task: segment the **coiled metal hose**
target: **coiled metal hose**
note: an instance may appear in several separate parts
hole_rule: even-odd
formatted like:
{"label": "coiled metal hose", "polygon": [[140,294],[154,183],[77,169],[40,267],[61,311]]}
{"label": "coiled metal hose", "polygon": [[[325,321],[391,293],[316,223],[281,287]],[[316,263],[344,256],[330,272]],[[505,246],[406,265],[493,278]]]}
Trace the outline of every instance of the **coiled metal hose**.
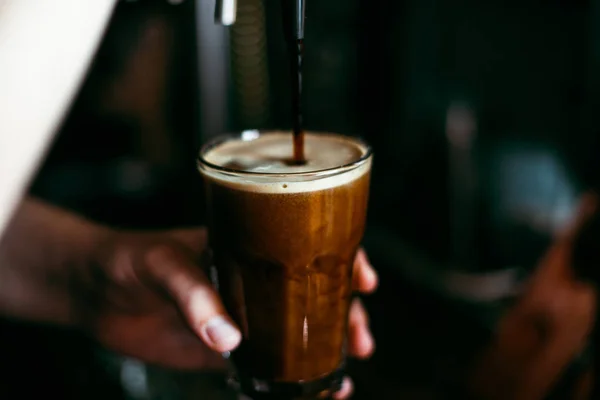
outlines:
{"label": "coiled metal hose", "polygon": [[270,117],[270,104],[268,60],[264,5],[262,0],[238,0],[237,21],[231,28],[230,36],[231,44],[231,68],[234,85],[234,94],[237,118],[239,128],[261,128],[268,124]]}

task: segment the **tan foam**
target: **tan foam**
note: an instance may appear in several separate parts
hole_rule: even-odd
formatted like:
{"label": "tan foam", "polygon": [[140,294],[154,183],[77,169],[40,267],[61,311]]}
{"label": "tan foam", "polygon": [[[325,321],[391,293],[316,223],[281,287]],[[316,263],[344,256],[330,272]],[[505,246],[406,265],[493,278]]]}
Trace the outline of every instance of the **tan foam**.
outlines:
{"label": "tan foam", "polygon": [[[359,160],[367,153],[368,149],[364,144],[347,137],[334,134],[309,132],[305,133],[305,156],[308,161],[305,165],[290,165],[286,161],[290,159],[293,153],[292,133],[278,131],[258,133],[254,131],[243,132],[241,139],[226,142],[208,151],[204,156],[204,161],[217,166],[235,170],[241,173],[225,174],[200,164],[200,169],[204,175],[225,185],[246,191],[277,193],[307,192],[332,188],[346,184],[362,176],[369,171],[371,163],[370,159],[357,166],[349,167],[334,171],[332,169],[351,164]],[[246,174],[243,172],[261,173],[261,175]]]}

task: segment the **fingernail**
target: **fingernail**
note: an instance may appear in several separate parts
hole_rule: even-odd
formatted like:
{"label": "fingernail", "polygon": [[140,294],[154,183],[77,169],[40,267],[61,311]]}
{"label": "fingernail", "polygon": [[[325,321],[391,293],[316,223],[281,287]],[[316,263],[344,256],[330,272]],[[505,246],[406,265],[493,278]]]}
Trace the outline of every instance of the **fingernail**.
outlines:
{"label": "fingernail", "polygon": [[379,283],[379,279],[377,274],[375,270],[370,265],[369,268],[367,268],[363,269],[363,282],[364,288],[363,286],[363,291],[370,292],[375,291]]}
{"label": "fingernail", "polygon": [[241,334],[237,328],[226,318],[221,316],[218,316],[211,319],[204,325],[203,329],[206,339],[211,343],[207,343],[220,352],[232,350],[234,348],[238,345],[241,339]]}
{"label": "fingernail", "polygon": [[351,383],[350,381],[346,376],[343,380],[340,392],[348,392],[351,388]]}
{"label": "fingernail", "polygon": [[351,392],[352,394],[353,388],[352,381],[347,377],[346,376],[343,380],[340,390],[336,393],[333,395],[334,399],[344,399],[350,396]]}
{"label": "fingernail", "polygon": [[376,347],[376,343],[371,331],[368,327],[364,327],[365,335],[364,334],[365,341],[363,345],[364,347],[363,357],[370,357],[375,351]]}
{"label": "fingernail", "polygon": [[364,250],[360,250],[358,254],[359,259],[360,257],[360,262],[370,267],[370,262],[366,253]]}

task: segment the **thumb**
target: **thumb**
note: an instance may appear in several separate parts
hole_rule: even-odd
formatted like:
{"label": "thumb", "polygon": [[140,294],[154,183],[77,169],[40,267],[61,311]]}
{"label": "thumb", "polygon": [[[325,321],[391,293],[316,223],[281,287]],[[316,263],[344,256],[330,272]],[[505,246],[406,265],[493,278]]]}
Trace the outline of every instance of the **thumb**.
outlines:
{"label": "thumb", "polygon": [[149,252],[146,260],[151,278],[170,295],[177,305],[192,330],[212,349],[221,353],[233,350],[241,342],[241,333],[227,314],[221,300],[208,279],[199,266],[192,261],[192,257],[183,250],[172,246],[161,246]]}

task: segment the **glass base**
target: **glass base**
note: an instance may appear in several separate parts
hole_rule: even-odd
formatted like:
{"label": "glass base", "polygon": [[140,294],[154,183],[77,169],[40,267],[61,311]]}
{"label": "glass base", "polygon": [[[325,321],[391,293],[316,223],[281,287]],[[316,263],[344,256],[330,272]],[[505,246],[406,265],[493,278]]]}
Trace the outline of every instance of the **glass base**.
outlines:
{"label": "glass base", "polygon": [[264,380],[239,378],[237,375],[230,375],[229,383],[235,388],[252,400],[289,400],[328,399],[332,398],[333,394],[341,389],[342,382],[344,375],[344,369],[339,369],[328,375],[316,380],[304,382],[272,382]]}

